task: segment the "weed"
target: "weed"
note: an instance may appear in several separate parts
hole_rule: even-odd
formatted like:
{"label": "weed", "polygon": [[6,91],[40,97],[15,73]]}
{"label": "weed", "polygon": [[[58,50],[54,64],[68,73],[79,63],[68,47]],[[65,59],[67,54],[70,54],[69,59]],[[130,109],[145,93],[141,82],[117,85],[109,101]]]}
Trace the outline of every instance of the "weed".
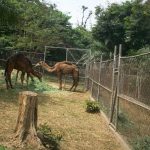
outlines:
{"label": "weed", "polygon": [[46,124],[48,123],[43,123],[45,124],[41,124],[38,129],[38,135],[42,142],[45,147],[50,149],[53,150],[59,150],[60,148],[60,142],[62,139],[62,135],[60,134],[56,134],[52,133],[52,132],[51,128]]}
{"label": "weed", "polygon": [[150,136],[146,136],[144,137],[140,137],[136,139],[133,143],[133,149],[136,150],[150,150]]}
{"label": "weed", "polygon": [[127,132],[127,130],[129,130],[130,128],[130,130],[134,128],[135,128],[134,125],[134,123],[130,120],[129,120],[128,116],[124,113],[120,112],[118,116],[118,119],[119,125],[121,129],[122,130]]}
{"label": "weed", "polygon": [[0,150],[8,150],[2,145],[0,145]]}
{"label": "weed", "polygon": [[100,112],[100,104],[98,102],[94,101],[87,100],[89,101],[86,102],[87,108],[86,106],[86,111],[92,113],[96,113]]}

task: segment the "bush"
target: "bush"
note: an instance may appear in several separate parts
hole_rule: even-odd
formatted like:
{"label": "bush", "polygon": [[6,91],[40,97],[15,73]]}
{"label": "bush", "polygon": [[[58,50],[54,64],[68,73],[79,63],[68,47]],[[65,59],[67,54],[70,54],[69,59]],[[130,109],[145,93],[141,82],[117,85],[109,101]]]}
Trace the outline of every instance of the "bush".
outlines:
{"label": "bush", "polygon": [[62,139],[62,135],[60,134],[52,133],[52,131],[50,127],[45,123],[45,124],[39,126],[38,131],[38,136],[42,142],[43,145],[47,148],[53,150],[59,150],[60,148],[60,142]]}
{"label": "bush", "polygon": [[95,101],[90,101],[90,100],[86,102],[87,108],[86,106],[86,111],[92,113],[99,113],[100,111],[100,104],[99,103]]}

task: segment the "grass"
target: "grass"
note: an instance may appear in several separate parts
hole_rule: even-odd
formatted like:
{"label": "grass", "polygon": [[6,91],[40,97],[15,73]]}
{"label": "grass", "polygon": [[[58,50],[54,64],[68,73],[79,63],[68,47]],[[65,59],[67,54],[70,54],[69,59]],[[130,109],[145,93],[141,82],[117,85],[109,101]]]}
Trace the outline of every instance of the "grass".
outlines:
{"label": "grass", "polygon": [[[103,117],[99,114],[91,114],[86,112],[85,107],[85,103],[88,98],[89,100],[89,93],[75,92],[63,91],[59,91],[57,85],[51,82],[47,82],[46,80],[41,83],[37,81],[29,86],[28,90],[34,91],[38,93],[38,127],[46,123],[46,127],[52,131],[52,138],[53,141],[57,141],[59,144],[58,149],[63,150],[85,150],[83,149],[90,150],[96,149],[105,150],[124,150],[123,148],[112,132],[109,128]],[[6,90],[4,83],[1,77],[0,98],[0,145],[3,145],[7,147],[11,147],[10,139],[14,136],[14,130],[18,113],[18,92],[22,91],[27,90],[26,87],[21,87],[19,82],[14,89]],[[49,86],[53,84],[55,86]],[[47,130],[46,133],[50,133]],[[63,138],[60,140],[58,139]]]}
{"label": "grass", "polygon": [[150,136],[146,136],[144,137],[138,137],[133,143],[133,149],[136,150],[150,150]]}
{"label": "grass", "polygon": [[86,105],[86,111],[90,113],[99,113],[100,111],[100,105],[97,101],[93,101],[89,100],[86,102],[87,107]]}
{"label": "grass", "polygon": [[8,150],[4,147],[6,146],[0,145],[0,150]]}
{"label": "grass", "polygon": [[45,124],[40,124],[37,131],[40,138],[44,146],[49,149],[54,150],[59,150],[60,148],[60,142],[62,139],[62,135],[60,133],[56,133],[58,134],[52,132],[52,129],[46,124],[48,123],[43,123]]}

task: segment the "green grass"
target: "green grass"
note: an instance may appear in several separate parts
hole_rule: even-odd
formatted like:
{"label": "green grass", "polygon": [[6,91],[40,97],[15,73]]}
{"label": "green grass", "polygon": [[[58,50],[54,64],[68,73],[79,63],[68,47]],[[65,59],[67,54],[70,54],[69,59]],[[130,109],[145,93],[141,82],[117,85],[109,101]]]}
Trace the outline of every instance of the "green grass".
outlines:
{"label": "green grass", "polygon": [[100,111],[100,104],[98,102],[89,100],[86,102],[86,111],[90,113],[99,113]]}
{"label": "green grass", "polygon": [[133,145],[133,149],[136,150],[150,150],[150,136],[147,136],[143,137],[139,137],[132,143]]}
{"label": "green grass", "polygon": [[54,150],[59,150],[60,148],[60,142],[62,139],[62,135],[60,133],[56,133],[58,134],[52,132],[52,130],[48,125],[47,123],[43,123],[45,124],[40,124],[38,130],[38,134],[40,135],[39,137],[41,140],[44,146],[49,149]]}
{"label": "green grass", "polygon": [[0,145],[0,150],[7,150],[9,149],[5,149],[7,148],[2,145]]}
{"label": "green grass", "polygon": [[126,136],[130,135],[130,137],[128,138],[133,139],[134,138],[134,134],[135,135],[137,130],[135,125],[134,122],[131,121],[127,115],[127,114],[120,112],[118,116],[118,128],[119,132],[123,134],[124,135],[128,135]]}
{"label": "green grass", "polygon": [[51,92],[55,92],[59,91],[59,90],[53,87],[46,83],[48,82],[44,81],[41,82],[37,80],[35,80],[35,82],[30,84],[28,88],[28,89],[33,91],[42,93]]}

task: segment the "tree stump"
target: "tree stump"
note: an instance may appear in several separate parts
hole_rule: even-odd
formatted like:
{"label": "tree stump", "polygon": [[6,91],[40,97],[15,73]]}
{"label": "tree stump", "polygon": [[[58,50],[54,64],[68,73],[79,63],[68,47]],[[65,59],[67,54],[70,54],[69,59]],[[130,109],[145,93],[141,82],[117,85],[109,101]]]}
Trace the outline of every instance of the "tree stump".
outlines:
{"label": "tree stump", "polygon": [[40,140],[37,135],[37,118],[38,102],[37,93],[36,93],[29,91],[19,92],[19,108],[18,117],[15,130],[15,140],[20,142],[19,143],[19,144],[23,144],[32,145],[33,147],[37,147],[39,149],[40,146],[42,145]]}

